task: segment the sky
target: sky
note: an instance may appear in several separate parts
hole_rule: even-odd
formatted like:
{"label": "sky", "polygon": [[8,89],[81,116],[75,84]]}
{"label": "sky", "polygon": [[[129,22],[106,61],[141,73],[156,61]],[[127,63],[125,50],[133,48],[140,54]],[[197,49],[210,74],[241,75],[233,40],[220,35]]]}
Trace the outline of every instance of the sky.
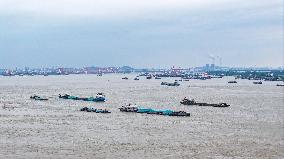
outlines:
{"label": "sky", "polygon": [[114,66],[129,65],[138,68],[148,68],[189,67],[200,66],[213,62],[217,65],[239,67],[278,67],[284,65],[283,36],[283,10],[284,5],[282,0],[173,0],[51,0],[0,0],[0,68],[31,67],[53,67]]}

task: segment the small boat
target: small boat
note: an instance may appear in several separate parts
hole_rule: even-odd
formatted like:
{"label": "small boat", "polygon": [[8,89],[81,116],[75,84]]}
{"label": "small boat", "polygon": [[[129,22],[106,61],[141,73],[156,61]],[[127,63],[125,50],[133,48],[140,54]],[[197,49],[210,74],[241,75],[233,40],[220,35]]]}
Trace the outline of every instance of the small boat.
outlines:
{"label": "small boat", "polygon": [[160,115],[177,116],[190,116],[190,113],[188,113],[184,111],[180,111],[166,110],[157,110],[149,108],[139,108],[135,106],[131,106],[131,104],[127,105],[129,106],[122,106],[122,107],[118,109],[123,112],[133,112],[137,113],[152,114]]}
{"label": "small boat", "polygon": [[192,105],[205,106],[220,107],[229,107],[230,105],[226,103],[213,104],[209,103],[205,103],[195,102],[195,101],[194,99],[190,100],[191,99],[184,98],[180,103],[184,105]]}
{"label": "small boat", "polygon": [[237,83],[237,81],[228,81],[228,83]]}
{"label": "small boat", "polygon": [[173,82],[175,83],[167,83],[167,86],[179,86],[181,85],[177,82]]}
{"label": "small boat", "polygon": [[131,106],[133,105],[130,104],[126,106],[121,106],[123,107],[119,108],[120,111],[125,112],[137,112],[138,111],[138,107],[135,105]]}
{"label": "small boat", "polygon": [[284,84],[278,84],[275,86],[284,86]]}
{"label": "small boat", "polygon": [[213,105],[213,107],[227,107],[231,106],[226,103],[220,103],[216,105]]}
{"label": "small boat", "polygon": [[63,95],[59,94],[59,98],[65,99],[80,100],[86,101],[101,102],[105,102],[106,99],[104,94],[102,93],[96,93],[98,94],[94,97],[84,98],[73,96],[67,94]]}
{"label": "small boat", "polygon": [[162,82],[161,85],[174,86],[180,86],[180,85],[176,80],[174,83]]}
{"label": "small boat", "polygon": [[[85,111],[88,112],[96,112],[96,109],[94,108],[89,108],[86,107],[82,108],[83,109],[85,108]],[[81,111],[82,111],[82,110],[81,110]]]}
{"label": "small boat", "polygon": [[139,80],[139,78],[135,77],[134,80]]}
{"label": "small boat", "polygon": [[145,77],[147,78],[145,79],[152,79],[152,76],[150,75]]}
{"label": "small boat", "polygon": [[69,97],[71,96],[67,94],[63,95],[59,94],[59,98],[66,99],[71,99]]}
{"label": "small boat", "polygon": [[205,103],[197,103],[198,106],[206,106],[219,107],[228,107],[231,106],[226,103],[213,104]]}
{"label": "small boat", "polygon": [[262,84],[262,81],[255,81],[257,82],[253,82],[253,84]]}
{"label": "small boat", "polygon": [[79,100],[83,100],[86,98],[81,98],[74,96],[69,95],[67,94],[63,95],[59,94],[59,98],[66,99]]}
{"label": "small boat", "polygon": [[105,109],[98,109],[92,108],[84,107],[79,110],[81,111],[91,112],[100,113],[111,113],[111,112]]}
{"label": "small boat", "polygon": [[121,79],[125,80],[128,80],[128,77],[124,77]]}
{"label": "small boat", "polygon": [[86,111],[90,109],[88,107],[84,107],[79,110],[81,111]]}
{"label": "small boat", "polygon": [[188,113],[184,111],[174,111],[176,112],[172,112],[172,113],[168,115],[171,116],[190,116],[190,113]]}
{"label": "small boat", "polygon": [[161,82],[161,85],[167,85],[169,83],[165,82]]}
{"label": "small boat", "polygon": [[161,79],[161,77],[156,76],[155,79]]}
{"label": "small boat", "polygon": [[36,95],[32,96],[31,95],[30,99],[39,100],[43,100],[41,101],[45,100],[45,101],[49,99],[45,98],[43,98]]}

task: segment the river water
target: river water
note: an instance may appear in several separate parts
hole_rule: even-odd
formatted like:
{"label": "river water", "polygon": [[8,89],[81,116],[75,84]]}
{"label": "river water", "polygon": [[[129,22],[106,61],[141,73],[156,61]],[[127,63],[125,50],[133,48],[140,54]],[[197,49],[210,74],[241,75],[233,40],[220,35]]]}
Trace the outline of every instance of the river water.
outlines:
{"label": "river water", "polygon": [[[113,74],[100,77],[93,75],[87,75],[12,77],[0,77],[0,158],[124,158],[147,158],[151,159],[176,158],[284,158],[284,123],[283,119],[284,109],[284,87],[276,87],[277,82],[265,82],[261,85],[254,85],[250,80],[238,80],[238,84],[228,84],[227,81],[232,80],[232,76],[221,79],[183,81],[179,87],[169,87],[159,85],[163,81],[173,82],[175,78],[164,78],[160,80],[148,80],[143,77],[138,81],[134,81],[135,74]],[[122,105],[132,103],[147,108],[182,110],[192,113],[190,117],[176,117],[119,112],[118,108]],[[104,92],[107,98],[106,103],[97,103],[59,99],[57,95],[66,93],[84,97],[94,96],[99,92]],[[185,97],[189,97],[201,102],[215,103],[226,102],[232,106],[226,108],[222,108],[191,106],[183,106],[178,103]],[[88,106],[96,108],[108,108],[112,114],[100,114],[78,111],[83,106]],[[48,97],[49,101],[36,101],[28,99],[32,94]],[[128,76],[130,80],[121,80],[123,76]]]}

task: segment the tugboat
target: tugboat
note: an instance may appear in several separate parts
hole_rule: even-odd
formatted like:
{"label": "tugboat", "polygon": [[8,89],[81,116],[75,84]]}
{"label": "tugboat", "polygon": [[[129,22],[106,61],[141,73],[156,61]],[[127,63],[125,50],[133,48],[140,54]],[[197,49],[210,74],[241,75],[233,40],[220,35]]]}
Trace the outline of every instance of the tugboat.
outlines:
{"label": "tugboat", "polygon": [[100,102],[105,102],[105,95],[102,93],[98,93],[95,97],[83,98],[76,97],[72,96],[69,96],[68,99],[79,100],[87,101]]}
{"label": "tugboat", "polygon": [[191,100],[186,98],[186,96],[180,103],[184,105],[196,105],[196,103],[194,99]]}
{"label": "tugboat", "polygon": [[86,111],[90,108],[86,107],[84,107],[79,110],[81,111]]}
{"label": "tugboat", "polygon": [[118,109],[122,112],[137,112],[138,111],[138,107],[135,105],[131,106],[133,105],[130,104],[126,106],[122,106],[121,108]]}
{"label": "tugboat", "polygon": [[95,101],[98,102],[104,102],[106,99],[104,94],[102,93],[97,93],[96,98],[95,96]]}
{"label": "tugboat", "polygon": [[67,94],[63,95],[59,94],[59,98],[65,99],[69,99],[70,95]]}

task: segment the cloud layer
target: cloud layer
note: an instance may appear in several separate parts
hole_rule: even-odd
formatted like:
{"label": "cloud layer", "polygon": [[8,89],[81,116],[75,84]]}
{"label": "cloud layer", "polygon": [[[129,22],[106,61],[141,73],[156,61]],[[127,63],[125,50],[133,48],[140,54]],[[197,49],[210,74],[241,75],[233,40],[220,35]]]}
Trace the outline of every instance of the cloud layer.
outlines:
{"label": "cloud layer", "polygon": [[142,12],[146,12],[155,10],[160,9],[166,9],[185,8],[189,9],[191,8],[204,7],[205,5],[209,5],[216,4],[227,2],[223,0],[215,0],[213,4],[212,1],[208,0],[152,0],[142,0],[144,1],[136,0],[74,0],[18,0],[2,0],[0,3],[0,9],[2,13],[7,13],[11,14],[15,13],[40,15],[49,16],[110,16],[125,15],[138,14]]}
{"label": "cloud layer", "polygon": [[200,65],[210,62],[209,55],[219,56],[223,58],[223,65],[240,66],[278,66],[283,65],[283,5],[281,0],[270,1],[262,0],[245,1],[241,0],[218,0],[213,2],[208,0],[162,0],[141,1],[121,0],[98,1],[84,0],[80,1],[70,0],[28,0],[24,1],[18,0],[1,0],[0,5],[0,30],[0,67],[13,67],[34,66],[38,67],[49,66],[77,66],[96,65],[100,66],[113,65],[132,65],[138,67],[167,67],[175,65],[185,67]]}

